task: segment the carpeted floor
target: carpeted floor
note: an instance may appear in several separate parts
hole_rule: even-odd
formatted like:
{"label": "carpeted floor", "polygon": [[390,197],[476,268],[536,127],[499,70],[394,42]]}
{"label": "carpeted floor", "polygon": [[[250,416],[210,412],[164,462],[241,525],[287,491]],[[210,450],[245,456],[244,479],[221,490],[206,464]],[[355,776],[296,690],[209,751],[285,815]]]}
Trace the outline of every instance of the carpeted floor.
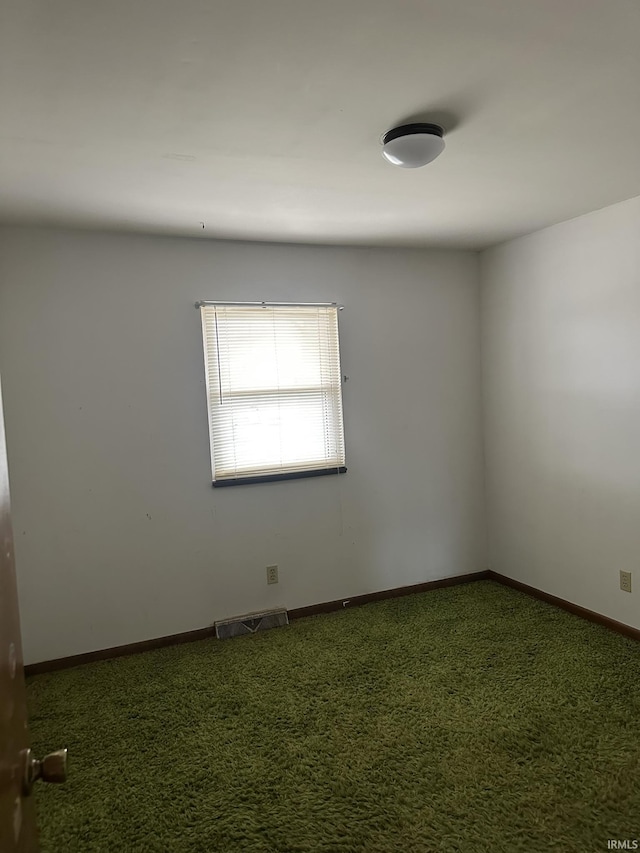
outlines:
{"label": "carpeted floor", "polygon": [[608,839],[640,839],[640,645],[518,593],[484,581],[298,621],[286,628],[238,639],[189,644],[29,679],[32,737],[38,755],[66,744],[70,751],[70,780],[66,786],[38,786],[37,796],[43,853],[240,853],[317,853],[423,853],[605,852]]}

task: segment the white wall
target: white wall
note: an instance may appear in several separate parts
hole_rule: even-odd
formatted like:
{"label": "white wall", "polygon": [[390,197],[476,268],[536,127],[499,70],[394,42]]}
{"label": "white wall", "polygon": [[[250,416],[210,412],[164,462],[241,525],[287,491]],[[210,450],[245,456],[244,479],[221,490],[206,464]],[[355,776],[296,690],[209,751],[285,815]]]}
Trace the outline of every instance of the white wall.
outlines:
{"label": "white wall", "polygon": [[[640,197],[488,250],[481,257],[483,377],[490,551],[492,569],[640,629]],[[620,569],[632,572],[635,590],[631,595],[618,589]]]}
{"label": "white wall", "polygon": [[[472,253],[278,246],[4,227],[0,232],[0,369],[3,377],[25,658],[31,663],[210,625],[214,619],[276,605],[294,607],[485,569],[481,436],[477,256]],[[345,388],[347,475],[215,490],[211,487],[199,314],[192,303],[203,298],[292,301],[338,301],[346,306],[341,318],[343,368],[351,377]],[[264,567],[278,563],[281,583],[267,587]]]}

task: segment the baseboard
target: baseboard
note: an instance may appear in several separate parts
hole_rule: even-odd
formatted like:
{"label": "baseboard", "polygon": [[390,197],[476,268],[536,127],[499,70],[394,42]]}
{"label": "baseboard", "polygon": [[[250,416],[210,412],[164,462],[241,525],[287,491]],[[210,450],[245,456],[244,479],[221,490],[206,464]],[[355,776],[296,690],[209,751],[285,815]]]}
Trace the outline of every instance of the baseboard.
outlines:
{"label": "baseboard", "polygon": [[[26,665],[24,675],[29,676],[68,668],[88,663],[107,660],[173,645],[215,637],[215,628],[212,626],[191,631],[147,640],[139,642]],[[458,585],[488,578],[489,574],[486,570],[403,587],[355,596],[295,609],[288,611],[288,615],[291,620],[366,604],[377,601],[410,595],[440,588]]]}
{"label": "baseboard", "polygon": [[498,573],[492,570],[485,572],[487,578],[494,581],[527,594],[533,597],[558,607],[582,618],[604,626],[611,630],[640,642],[640,630],[580,606]]}
{"label": "baseboard", "polygon": [[169,646],[215,637],[215,631],[214,626],[208,627],[119,646],[25,665],[24,670],[26,676],[34,675],[69,668],[84,664],[107,660]]}
{"label": "baseboard", "polygon": [[481,571],[407,586],[360,595],[289,610],[288,614],[290,620],[341,610],[374,602],[389,599],[430,591],[436,589],[458,585],[480,580],[488,579],[489,572]]}

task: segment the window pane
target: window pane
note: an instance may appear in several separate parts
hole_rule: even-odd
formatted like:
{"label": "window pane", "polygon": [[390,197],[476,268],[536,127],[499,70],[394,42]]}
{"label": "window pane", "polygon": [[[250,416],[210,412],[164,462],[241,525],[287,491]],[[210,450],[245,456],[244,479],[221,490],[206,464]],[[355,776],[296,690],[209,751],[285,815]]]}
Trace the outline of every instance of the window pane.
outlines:
{"label": "window pane", "polygon": [[344,449],[337,311],[334,306],[232,306],[217,305],[202,307],[213,472],[214,480],[244,476],[301,471],[344,466]]}

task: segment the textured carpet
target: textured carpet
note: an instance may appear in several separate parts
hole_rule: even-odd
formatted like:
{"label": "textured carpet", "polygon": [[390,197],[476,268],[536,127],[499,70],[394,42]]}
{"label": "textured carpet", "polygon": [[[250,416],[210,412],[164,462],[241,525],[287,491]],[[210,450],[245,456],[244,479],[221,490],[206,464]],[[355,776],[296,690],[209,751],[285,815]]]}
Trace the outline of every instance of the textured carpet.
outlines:
{"label": "textured carpet", "polygon": [[37,754],[66,745],[70,751],[70,781],[63,787],[38,785],[37,797],[43,853],[139,851],[143,853],[279,853],[317,851],[383,853],[540,851],[606,851],[608,839],[640,839],[640,645],[492,582],[479,582],[297,621],[287,628],[227,641],[204,641],[35,677],[29,683],[32,735]]}

